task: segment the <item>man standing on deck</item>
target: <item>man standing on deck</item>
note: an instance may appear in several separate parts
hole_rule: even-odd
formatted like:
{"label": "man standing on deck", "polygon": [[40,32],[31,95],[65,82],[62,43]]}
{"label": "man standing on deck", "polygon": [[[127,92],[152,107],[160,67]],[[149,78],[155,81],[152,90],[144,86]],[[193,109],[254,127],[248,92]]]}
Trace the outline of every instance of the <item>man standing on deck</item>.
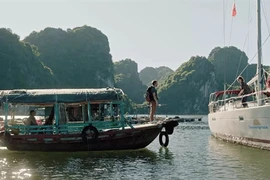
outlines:
{"label": "man standing on deck", "polygon": [[[238,95],[238,96],[245,95],[251,93],[251,91],[249,87],[245,82],[244,78],[241,76],[240,75],[237,79],[237,80],[239,83],[241,87],[240,91]],[[242,103],[243,107],[248,107],[247,102],[246,104],[247,98],[247,96],[244,96],[242,99]]]}
{"label": "man standing on deck", "polygon": [[156,111],[156,107],[159,105],[158,102],[157,92],[156,88],[158,85],[158,84],[157,80],[153,80],[152,83],[152,85],[149,90],[150,106],[150,122],[154,120],[154,115]]}

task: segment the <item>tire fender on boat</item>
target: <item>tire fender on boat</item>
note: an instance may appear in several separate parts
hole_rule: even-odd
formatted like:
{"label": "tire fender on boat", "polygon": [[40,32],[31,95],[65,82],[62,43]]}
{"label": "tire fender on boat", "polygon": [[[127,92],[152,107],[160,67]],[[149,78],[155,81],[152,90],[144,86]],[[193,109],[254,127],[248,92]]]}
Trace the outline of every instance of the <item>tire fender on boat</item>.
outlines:
{"label": "tire fender on boat", "polygon": [[87,133],[86,133],[88,130],[93,132],[94,133],[91,140],[97,140],[98,136],[99,136],[99,132],[98,132],[97,128],[92,125],[87,125],[89,126],[85,126],[83,129],[81,134],[82,136],[83,141],[87,143],[88,141],[87,137]]}
{"label": "tire fender on boat", "polygon": [[[159,142],[161,146],[167,147],[169,143],[169,137],[167,132],[165,131],[161,131],[159,135]],[[163,136],[165,136],[165,142],[163,142]]]}
{"label": "tire fender on boat", "polygon": [[[168,146],[169,142],[169,135],[173,134],[174,128],[175,127],[179,125],[177,124],[179,124],[177,120],[166,120],[168,121],[164,121],[162,124],[162,125],[165,130],[166,131],[161,131],[159,135],[159,142],[161,146],[166,147]],[[165,142],[163,142],[163,136],[165,136]]]}

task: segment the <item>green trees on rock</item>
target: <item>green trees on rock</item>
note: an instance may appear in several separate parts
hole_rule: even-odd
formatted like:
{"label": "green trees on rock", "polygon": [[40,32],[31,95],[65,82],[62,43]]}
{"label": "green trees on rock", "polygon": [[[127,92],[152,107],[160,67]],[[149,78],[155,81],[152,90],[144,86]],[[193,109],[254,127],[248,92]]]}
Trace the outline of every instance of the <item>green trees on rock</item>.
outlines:
{"label": "green trees on rock", "polygon": [[113,64],[107,37],[100,31],[95,28],[87,26],[79,27],[65,31],[61,29],[51,28],[47,28],[39,32],[33,32],[23,40],[37,46],[40,53],[40,59],[45,65],[50,67],[54,73],[58,83],[58,87],[65,88],[89,88],[114,86],[114,77]]}
{"label": "green trees on rock", "polygon": [[214,65],[216,78],[219,85],[219,89],[223,89],[223,84],[225,83],[230,84],[234,82],[234,81],[237,77],[247,65],[248,63],[248,58],[244,52],[240,50],[235,47],[223,47],[225,48],[215,47],[210,53],[208,58],[210,62]]}
{"label": "green trees on rock", "polygon": [[157,79],[158,75],[158,73],[156,69],[152,67],[147,67],[143,69],[139,72],[139,76],[140,80],[144,83],[142,84],[149,85],[150,85],[152,80],[155,79]]}
{"label": "green trees on rock", "polygon": [[[139,113],[148,113],[144,99],[144,94],[153,79],[159,80],[158,95],[160,104],[165,105],[158,108],[157,112],[163,114],[167,113],[172,114],[207,114],[208,105],[209,94],[217,90],[223,90],[225,83],[230,85],[243,70],[242,75],[248,82],[256,72],[256,64],[252,64],[248,66],[248,59],[245,53],[235,47],[216,47],[210,53],[208,58],[199,56],[194,56],[180,66],[175,72],[168,67],[162,66],[157,68],[149,67],[144,68],[138,73],[137,63],[130,59],[126,59],[113,63],[109,45],[108,38],[98,29],[87,26],[83,26],[65,31],[58,28],[46,28],[39,32],[33,32],[21,42],[19,36],[15,34],[9,29],[1,28],[0,31],[0,89],[39,88],[85,88],[116,87],[121,88],[127,94],[124,98],[126,105],[126,111],[133,112],[135,105]],[[269,71],[269,66],[264,68]]]}
{"label": "green trees on rock", "polygon": [[143,69],[139,72],[139,76],[141,80],[143,83],[144,84],[148,86],[149,85],[151,85],[151,81],[155,79],[159,81],[160,82],[166,80],[169,75],[173,73],[173,70],[167,67],[163,66],[156,68],[151,67],[147,67]]}
{"label": "green trees on rock", "polygon": [[159,86],[158,92],[160,99],[160,103],[166,105],[162,107],[161,106],[159,111],[163,113],[177,114],[181,113],[186,114],[192,113],[194,114],[203,113],[207,112],[207,107],[209,94],[216,89],[216,84],[214,72],[214,66],[204,57],[196,56],[191,58],[188,62],[184,63]]}
{"label": "green trees on rock", "polygon": [[41,62],[39,58],[39,54],[36,47],[33,46],[28,43],[23,42],[19,40],[19,36],[15,34],[14,35],[10,29],[0,28],[0,72],[1,76],[0,81],[0,89],[9,89],[32,88],[50,88],[54,87],[55,83],[56,83],[55,78],[50,68],[46,66]]}
{"label": "green trees on rock", "polygon": [[115,83],[116,87],[123,89],[123,90],[133,102],[138,103],[143,103],[144,99],[144,94],[147,87],[148,86],[143,85],[139,77],[137,64],[136,62],[131,60],[132,59],[126,59],[116,62],[115,63]]}

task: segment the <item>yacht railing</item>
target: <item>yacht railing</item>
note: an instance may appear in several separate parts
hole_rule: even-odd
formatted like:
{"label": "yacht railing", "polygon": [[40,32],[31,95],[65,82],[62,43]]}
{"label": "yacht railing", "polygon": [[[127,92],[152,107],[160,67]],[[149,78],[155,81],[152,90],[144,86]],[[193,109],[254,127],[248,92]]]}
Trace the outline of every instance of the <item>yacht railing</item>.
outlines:
{"label": "yacht railing", "polygon": [[[212,113],[223,111],[229,111],[244,108],[256,107],[258,106],[258,102],[257,95],[258,92],[253,92],[255,93],[252,93],[241,96],[232,97],[224,99],[213,101],[209,102],[208,108],[209,106],[209,112]],[[270,92],[265,90],[259,92],[263,95],[261,97],[262,106],[266,105],[270,105]],[[244,107],[242,103],[242,99],[245,97],[247,97],[247,99],[245,103],[247,104],[247,107]],[[265,94],[268,94],[269,92],[269,97]]]}

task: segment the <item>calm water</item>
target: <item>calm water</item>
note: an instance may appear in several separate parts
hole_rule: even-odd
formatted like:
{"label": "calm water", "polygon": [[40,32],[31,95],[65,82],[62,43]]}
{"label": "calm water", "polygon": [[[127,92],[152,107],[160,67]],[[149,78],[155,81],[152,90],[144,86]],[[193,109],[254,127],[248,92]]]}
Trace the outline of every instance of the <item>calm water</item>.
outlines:
{"label": "calm water", "polygon": [[161,148],[157,139],[145,149],[133,151],[120,151],[116,152],[110,151],[104,152],[60,153],[12,152],[5,149],[0,149],[0,179],[83,179],[139,179],[168,179],[172,180],[183,179],[205,179],[209,180],[220,179],[270,179],[270,165],[269,161],[270,157],[270,151],[259,150],[229,143],[218,140],[212,137],[209,130],[205,116],[202,122],[182,123],[176,128],[174,134],[170,136],[170,142],[168,148]]}

